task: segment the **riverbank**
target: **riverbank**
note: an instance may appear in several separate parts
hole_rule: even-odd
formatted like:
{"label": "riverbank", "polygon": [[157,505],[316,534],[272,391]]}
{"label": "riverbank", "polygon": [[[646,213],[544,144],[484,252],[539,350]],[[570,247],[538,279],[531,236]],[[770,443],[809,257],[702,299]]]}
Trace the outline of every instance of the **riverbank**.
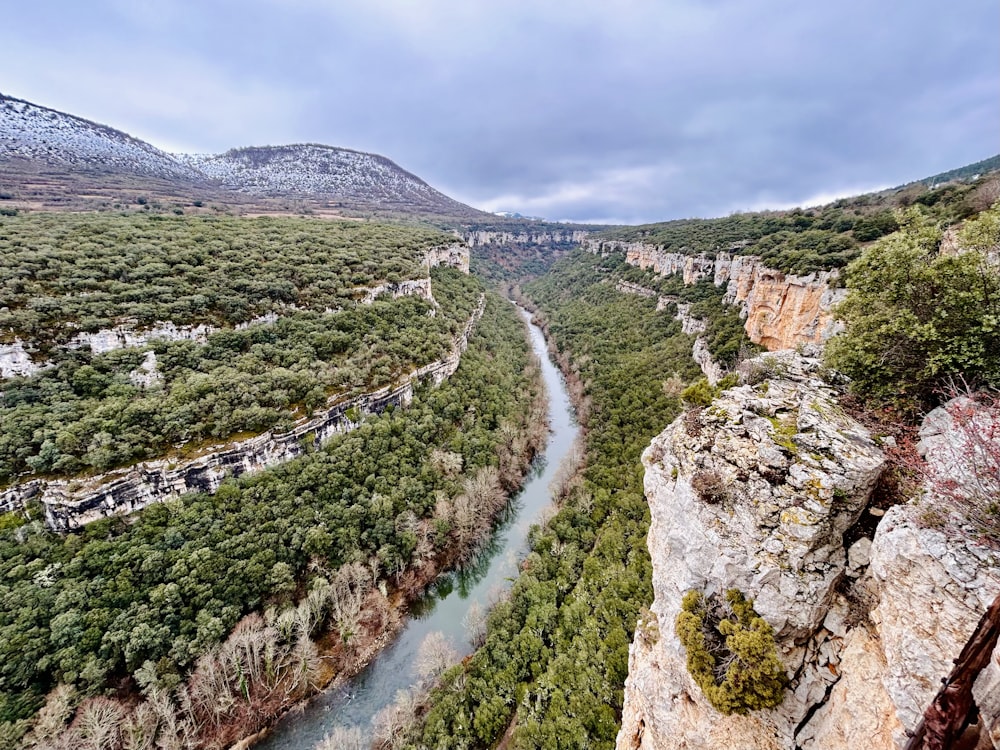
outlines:
{"label": "riverbank", "polygon": [[[431,635],[449,642],[457,658],[478,646],[462,626],[472,612],[484,613],[519,572],[521,558],[527,551],[531,526],[542,521],[552,503],[550,489],[561,482],[565,474],[564,459],[571,453],[578,431],[571,403],[559,372],[546,355],[546,343],[539,328],[530,327],[535,354],[545,357],[541,370],[550,395],[548,420],[552,429],[546,450],[536,458],[536,464],[522,491],[514,498],[506,518],[494,531],[487,546],[472,566],[439,577],[390,647],[376,656],[372,664],[341,690],[329,689],[305,706],[304,712],[291,715],[273,735],[257,745],[262,750],[293,747],[307,750],[333,731],[339,738],[350,732],[369,738],[373,733],[372,718],[381,713],[381,723],[388,721],[399,730],[410,717],[405,712],[419,707],[419,694],[409,690],[419,683],[424,688],[427,684],[413,668],[422,645]],[[405,697],[400,706],[396,700],[401,691]]]}

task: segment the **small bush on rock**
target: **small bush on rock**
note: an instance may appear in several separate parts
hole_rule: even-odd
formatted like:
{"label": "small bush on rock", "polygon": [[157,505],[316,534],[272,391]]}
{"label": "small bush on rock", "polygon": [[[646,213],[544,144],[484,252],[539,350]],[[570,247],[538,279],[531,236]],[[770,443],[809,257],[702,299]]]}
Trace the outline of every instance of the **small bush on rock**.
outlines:
{"label": "small bush on rock", "polygon": [[720,504],[728,498],[728,491],[722,478],[716,471],[698,471],[693,476],[691,482],[692,487],[699,499],[708,504]]}
{"label": "small bush on rock", "polygon": [[788,678],[778,657],[772,627],[754,611],[752,600],[747,600],[739,589],[730,589],[725,596],[725,602],[716,596],[708,597],[693,589],[685,594],[675,625],[677,634],[687,653],[687,669],[714,708],[722,713],[744,715],[754,710],[775,708],[783,701]]}

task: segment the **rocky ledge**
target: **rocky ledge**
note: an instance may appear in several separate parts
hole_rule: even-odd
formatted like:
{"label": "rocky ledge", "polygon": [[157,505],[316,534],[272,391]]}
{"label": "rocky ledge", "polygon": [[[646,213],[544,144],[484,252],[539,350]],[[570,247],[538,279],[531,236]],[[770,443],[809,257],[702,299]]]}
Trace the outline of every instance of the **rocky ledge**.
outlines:
{"label": "rocky ledge", "polygon": [[457,370],[471,334],[484,309],[486,297],[482,297],[447,356],[410,372],[392,385],[352,398],[334,397],[319,414],[301,420],[288,432],[269,431],[245,440],[207,448],[200,456],[190,459],[167,458],[146,462],[88,479],[56,480],[35,479],[0,491],[0,513],[18,510],[35,499],[42,503],[48,528],[59,531],[75,529],[102,518],[127,514],[190,492],[215,492],[226,477],[255,473],[295,458],[321,445],[334,435],[355,429],[364,415],[382,412],[390,405],[405,406],[411,402],[416,382],[428,380],[438,385]]}
{"label": "rocky ledge", "polygon": [[597,254],[624,253],[627,263],[663,276],[680,274],[685,284],[693,284],[707,278],[717,286],[726,286],[725,303],[740,306],[746,320],[745,329],[750,340],[771,350],[778,350],[803,344],[817,344],[826,340],[840,329],[833,317],[833,309],[845,296],[847,291],[832,284],[839,273],[835,270],[797,276],[766,267],[758,257],[720,252],[713,258],[703,254],[697,256],[667,252],[663,247],[646,243],[589,239],[584,243],[588,250]]}
{"label": "rocky ledge", "polygon": [[[1000,590],[1000,562],[992,551],[921,523],[919,506],[897,506],[888,510],[872,540],[859,534],[885,459],[876,439],[837,405],[837,392],[818,377],[821,362],[807,346],[804,356],[787,350],[750,361],[747,383],[724,392],[710,407],[681,416],[653,441],[644,454],[645,488],[652,515],[648,540],[653,566],[654,604],[639,624],[631,649],[619,750],[730,747],[818,750],[902,747],[985,609]],[[717,594],[740,588],[774,630],[776,647],[791,683],[780,706],[743,716],[719,714],[709,703],[686,669],[686,654],[673,629],[684,593],[692,589]],[[997,711],[990,708],[990,686],[1000,678],[1000,662],[995,661],[976,684],[984,727],[997,726]]]}

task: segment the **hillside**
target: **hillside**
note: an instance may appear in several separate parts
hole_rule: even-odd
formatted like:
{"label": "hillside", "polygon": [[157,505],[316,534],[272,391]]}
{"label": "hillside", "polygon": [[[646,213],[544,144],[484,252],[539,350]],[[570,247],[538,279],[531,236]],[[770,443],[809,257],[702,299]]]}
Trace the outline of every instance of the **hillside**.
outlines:
{"label": "hillside", "polygon": [[987,160],[945,174],[951,181],[944,184],[936,177],[891,190],[841,199],[823,206],[787,210],[738,213],[725,217],[707,219],[695,218],[612,228],[594,235],[595,239],[644,244],[661,252],[692,256],[703,255],[713,260],[718,253],[758,256],[767,267],[788,273],[802,274],[843,267],[860,254],[863,246],[899,229],[894,211],[910,205],[920,206],[945,227],[957,223],[989,207],[998,197],[996,160]]}
{"label": "hillside", "polygon": [[216,155],[177,155],[180,161],[227,188],[250,195],[311,197],[340,202],[350,207],[453,215],[457,216],[478,214],[475,210],[446,196],[383,156],[316,144],[238,148]]}
{"label": "hillside", "polygon": [[15,207],[91,209],[148,206],[192,212],[209,203],[223,211],[309,212],[334,210],[349,215],[368,213],[397,217],[448,219],[454,221],[491,221],[497,218],[453,200],[383,156],[317,144],[237,148],[218,155],[169,154],[122,131],[0,93],[0,195]]}
{"label": "hillside", "polygon": [[81,170],[97,175],[110,172],[192,181],[203,178],[199,172],[151,145],[115,129],[64,113],[0,94],[0,159],[7,160],[16,158],[43,163],[64,170]]}

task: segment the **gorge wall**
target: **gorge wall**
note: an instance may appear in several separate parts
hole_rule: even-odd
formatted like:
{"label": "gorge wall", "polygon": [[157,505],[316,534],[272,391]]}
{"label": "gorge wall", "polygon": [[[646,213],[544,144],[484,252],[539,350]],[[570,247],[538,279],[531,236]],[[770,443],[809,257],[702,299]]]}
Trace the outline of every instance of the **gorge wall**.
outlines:
{"label": "gorge wall", "polygon": [[707,322],[690,314],[690,304],[681,302],[678,298],[668,295],[660,295],[654,290],[629,282],[619,280],[615,288],[622,293],[639,295],[657,300],[656,311],[668,310],[672,304],[675,309],[675,317],[682,325],[682,333],[695,336],[692,348],[692,357],[712,386],[725,376],[724,368],[714,360],[704,337],[700,335],[707,329]]}
{"label": "gorge wall", "polygon": [[[138,328],[134,321],[123,321],[119,326],[94,332],[81,332],[73,336],[64,346],[68,349],[87,349],[93,354],[103,354],[117,349],[145,347],[158,339],[172,341],[189,340],[204,344],[210,335],[222,329],[207,323],[191,325],[178,325],[171,321],[160,321],[147,328]],[[416,296],[435,303],[429,273],[431,268],[439,266],[452,267],[469,274],[470,253],[468,248],[458,243],[430,248],[421,262],[428,276],[396,282],[387,282],[351,290],[359,304],[370,304],[383,294],[393,297]],[[50,362],[33,356],[31,344],[15,337],[10,343],[0,343],[0,379],[18,376],[30,376],[50,366]],[[279,318],[278,313],[273,312],[236,325],[238,331],[254,325],[275,323]],[[288,304],[287,309],[293,311],[300,308]],[[330,315],[338,311],[327,309]]]}
{"label": "gorge wall", "polygon": [[[926,506],[896,505],[884,512],[869,505],[885,462],[879,439],[839,408],[836,392],[819,378],[818,350],[806,346],[803,357],[789,350],[745,362],[744,385],[726,391],[707,408],[681,417],[651,442],[643,457],[651,523],[647,543],[652,557],[654,603],[640,621],[631,647],[622,727],[617,742],[617,750],[729,747],[792,750],[892,749],[903,746],[984,612],[1000,591],[1000,554],[948,529],[925,523]],[[723,595],[731,587],[742,590],[774,631],[778,655],[791,682],[778,708],[726,716],[714,709],[687,671],[685,651],[675,632],[675,621],[687,590]],[[1000,648],[976,683],[981,748],[1000,744]],[[924,452],[956,442],[955,425],[933,412],[922,432]],[[705,492],[706,479],[723,489],[712,497]]]}
{"label": "gorge wall", "polygon": [[481,247],[491,245],[548,246],[557,245],[576,245],[584,242],[589,235],[589,231],[583,230],[520,231],[519,232],[496,230],[472,230],[461,233],[454,232],[469,248]]}
{"label": "gorge wall", "polygon": [[709,279],[717,286],[726,286],[725,303],[740,305],[746,321],[745,329],[750,340],[772,351],[823,342],[839,330],[832,316],[832,308],[844,298],[847,291],[830,285],[837,276],[837,271],[825,271],[802,276],[787,274],[765,267],[758,257],[720,252],[714,260],[704,255],[694,256],[667,252],[660,246],[635,242],[587,239],[583,244],[590,251],[598,254],[623,253],[628,263],[663,276],[680,274],[685,284],[693,284],[702,279]]}
{"label": "gorge wall", "polygon": [[484,309],[486,297],[482,297],[447,356],[410,372],[392,385],[352,398],[334,397],[320,413],[297,422],[290,431],[280,433],[269,431],[245,440],[210,447],[196,457],[188,459],[167,458],[149,461],[87,479],[52,480],[36,479],[13,486],[0,493],[0,513],[23,509],[27,502],[40,501],[48,527],[58,531],[67,531],[106,517],[128,514],[158,502],[162,502],[190,492],[215,492],[225,478],[258,472],[293,459],[321,445],[335,434],[347,432],[357,427],[365,415],[382,412],[389,406],[407,406],[412,399],[415,385],[421,381],[432,381],[436,386],[452,375],[458,367],[470,336]]}

